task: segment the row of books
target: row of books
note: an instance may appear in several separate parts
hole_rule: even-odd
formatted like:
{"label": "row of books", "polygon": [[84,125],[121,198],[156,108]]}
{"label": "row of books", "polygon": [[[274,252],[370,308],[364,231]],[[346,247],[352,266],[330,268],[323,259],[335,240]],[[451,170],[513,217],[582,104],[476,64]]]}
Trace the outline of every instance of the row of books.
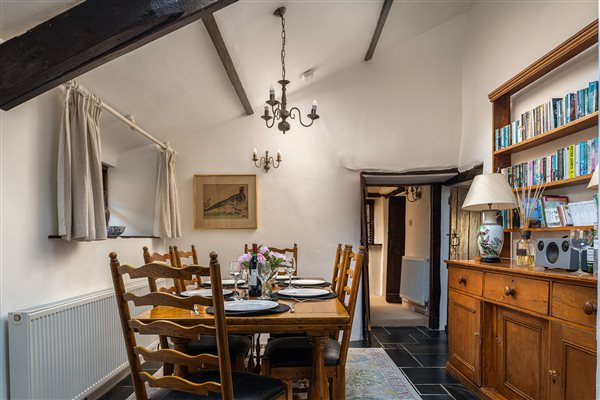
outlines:
{"label": "row of books", "polygon": [[598,111],[598,81],[594,81],[589,83],[588,87],[579,90],[575,93],[569,93],[563,98],[553,98],[548,102],[526,112],[520,115],[520,119],[512,122],[504,127],[495,129],[495,150],[497,151],[506,147],[516,144],[545,132],[562,126],[594,112]]}
{"label": "row of books", "polygon": [[[597,218],[597,194],[593,200],[570,203],[567,196],[562,196],[548,195],[536,200],[532,198],[523,199],[524,207],[527,207],[530,202],[537,201],[533,206],[530,224],[531,228],[579,226],[595,225]],[[521,222],[517,210],[502,210],[500,214],[503,229],[521,228]]]}
{"label": "row of books", "polygon": [[585,175],[592,173],[599,161],[598,152],[598,137],[559,149],[555,153],[542,158],[518,164],[501,169],[500,171],[506,178],[511,187],[518,188],[545,183],[553,182]]}

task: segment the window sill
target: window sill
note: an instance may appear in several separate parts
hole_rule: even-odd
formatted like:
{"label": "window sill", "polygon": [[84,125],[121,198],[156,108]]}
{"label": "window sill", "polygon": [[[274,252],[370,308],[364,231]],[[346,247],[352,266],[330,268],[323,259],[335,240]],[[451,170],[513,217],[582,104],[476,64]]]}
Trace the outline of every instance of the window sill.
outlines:
{"label": "window sill", "polygon": [[[120,239],[118,238],[127,239],[160,239],[160,237],[149,235],[122,235],[120,236],[110,236],[106,239]],[[48,235],[48,239],[61,239],[61,235]]]}

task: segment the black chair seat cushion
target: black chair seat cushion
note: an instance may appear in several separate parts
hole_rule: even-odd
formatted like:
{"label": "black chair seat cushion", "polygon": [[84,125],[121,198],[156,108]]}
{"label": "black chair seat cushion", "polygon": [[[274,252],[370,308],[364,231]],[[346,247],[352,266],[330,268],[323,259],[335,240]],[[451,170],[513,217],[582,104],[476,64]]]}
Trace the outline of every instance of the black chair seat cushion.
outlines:
{"label": "black chair seat cushion", "polygon": [[[284,337],[270,340],[265,349],[264,355],[270,359],[270,364],[272,368],[281,367],[312,367],[312,347],[307,337]],[[324,358],[326,366],[330,366],[337,365],[340,354],[340,345],[338,341],[332,339],[328,339],[324,348]]]}
{"label": "black chair seat cushion", "polygon": [[[285,384],[280,380],[255,374],[239,372],[232,372],[232,378],[235,400],[274,400],[285,393]],[[196,399],[213,400],[221,399],[220,393],[210,393],[206,396],[198,395],[179,391],[164,389],[160,389],[150,395],[150,400],[183,400],[187,399],[192,400]],[[220,382],[220,375],[218,370],[198,370],[184,377],[193,383],[201,383],[209,381]]]}
{"label": "black chair seat cushion", "polygon": [[[186,354],[195,355],[206,353],[210,354],[217,355],[217,346],[215,336],[208,336],[201,336],[199,340],[191,340],[186,346]],[[247,336],[241,335],[228,335],[230,358],[234,359],[236,355],[241,354],[245,356],[248,354],[252,345],[251,339]]]}

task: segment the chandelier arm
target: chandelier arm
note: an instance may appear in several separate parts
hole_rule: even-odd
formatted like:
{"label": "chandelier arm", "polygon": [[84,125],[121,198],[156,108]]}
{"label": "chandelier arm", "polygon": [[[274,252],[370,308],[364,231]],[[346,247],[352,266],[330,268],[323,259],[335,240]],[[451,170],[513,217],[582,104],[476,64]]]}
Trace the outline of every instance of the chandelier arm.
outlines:
{"label": "chandelier arm", "polygon": [[269,120],[271,120],[271,124],[269,124],[269,121],[265,121],[266,123],[267,128],[269,128],[269,129],[273,127],[275,123],[275,120],[278,119],[274,117]]}
{"label": "chandelier arm", "polygon": [[311,121],[309,124],[305,124],[302,120],[302,115],[300,111],[297,107],[294,107],[290,109],[290,118],[292,119],[296,119],[294,115],[293,114],[294,111],[296,111],[298,116],[298,120],[301,124],[302,126],[307,127],[311,127],[314,122],[315,121],[311,119]]}
{"label": "chandelier arm", "polygon": [[278,107],[271,106],[272,112],[276,120],[277,118],[277,120],[281,119],[281,109],[280,104],[282,103],[278,103],[277,106]]}

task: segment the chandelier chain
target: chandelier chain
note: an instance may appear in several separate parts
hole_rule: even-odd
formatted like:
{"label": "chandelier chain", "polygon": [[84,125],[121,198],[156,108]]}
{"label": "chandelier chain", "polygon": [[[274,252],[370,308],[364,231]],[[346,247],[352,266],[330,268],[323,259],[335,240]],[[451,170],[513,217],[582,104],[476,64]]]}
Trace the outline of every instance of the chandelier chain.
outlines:
{"label": "chandelier chain", "polygon": [[282,66],[282,80],[285,80],[286,76],[285,57],[286,32],[285,31],[285,18],[282,14],[281,19],[282,31],[281,35],[282,41],[281,60]]}

